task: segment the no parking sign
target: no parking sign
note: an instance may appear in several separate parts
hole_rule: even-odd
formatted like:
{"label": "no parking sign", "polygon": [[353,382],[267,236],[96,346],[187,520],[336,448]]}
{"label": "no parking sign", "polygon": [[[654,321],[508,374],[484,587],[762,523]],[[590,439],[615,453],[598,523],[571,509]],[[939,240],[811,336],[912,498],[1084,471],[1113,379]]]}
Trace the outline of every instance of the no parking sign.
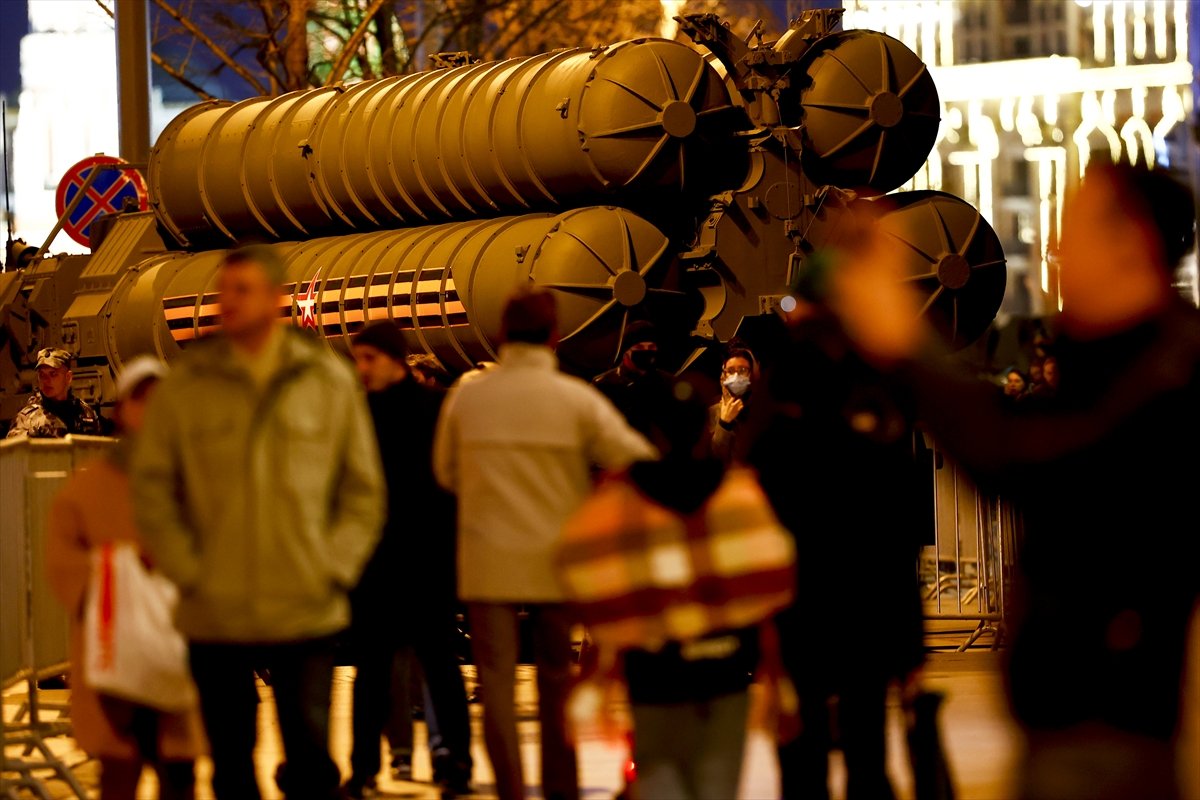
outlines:
{"label": "no parking sign", "polygon": [[133,169],[99,169],[90,185],[84,190],[89,176],[98,166],[110,164],[118,165],[127,163],[120,158],[104,155],[96,155],[82,160],[71,167],[59,183],[56,194],[56,211],[60,219],[81,191],[85,192],[63,224],[63,230],[80,245],[90,246],[90,227],[93,221],[102,215],[122,211],[127,198],[135,198],[139,211],[148,209],[147,192],[140,173]]}

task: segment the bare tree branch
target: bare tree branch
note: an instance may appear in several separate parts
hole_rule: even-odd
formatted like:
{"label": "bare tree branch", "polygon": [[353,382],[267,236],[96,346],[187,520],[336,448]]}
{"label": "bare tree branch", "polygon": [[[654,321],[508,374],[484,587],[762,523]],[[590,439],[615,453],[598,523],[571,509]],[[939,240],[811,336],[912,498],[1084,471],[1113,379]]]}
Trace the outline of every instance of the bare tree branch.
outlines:
{"label": "bare tree branch", "polygon": [[163,0],[153,0],[154,4],[177,21],[186,31],[207,47],[224,63],[260,94],[266,94],[267,90],[256,77],[234,59],[219,45],[192,22]]}
{"label": "bare tree branch", "polygon": [[151,57],[153,63],[159,66],[166,73],[187,88],[196,94],[203,100],[211,100],[216,99],[197,84],[190,80],[181,72],[169,64],[159,56],[152,52]]}
{"label": "bare tree branch", "polygon": [[514,45],[526,36],[534,29],[542,24],[548,16],[561,8],[567,0],[552,0],[537,14],[527,21],[525,25],[510,39],[501,46],[497,44],[491,53],[494,57],[503,58]]}
{"label": "bare tree branch", "polygon": [[312,4],[311,0],[287,0],[287,29],[283,41],[281,50],[283,71],[286,78],[284,85],[287,90],[298,90],[310,87],[308,60],[307,20]]}
{"label": "bare tree branch", "polygon": [[[176,69],[151,50],[150,57],[153,63],[161,68],[170,76],[195,93],[203,100],[214,100],[213,96],[204,91],[201,87],[190,80],[181,72]],[[115,18],[113,12],[101,0],[95,0],[96,4],[111,18]]]}
{"label": "bare tree branch", "polygon": [[274,20],[274,10],[270,0],[259,0],[258,4],[266,29],[266,35],[259,47],[256,57],[258,62],[267,74],[270,82],[271,96],[278,95],[280,86],[286,83],[286,75],[281,75],[277,68],[281,61],[277,39],[277,33],[283,23]]}
{"label": "bare tree branch", "polygon": [[343,45],[342,50],[334,64],[330,73],[324,85],[329,86],[341,80],[351,60],[367,32],[370,22],[383,4],[385,0],[372,0],[358,25]]}

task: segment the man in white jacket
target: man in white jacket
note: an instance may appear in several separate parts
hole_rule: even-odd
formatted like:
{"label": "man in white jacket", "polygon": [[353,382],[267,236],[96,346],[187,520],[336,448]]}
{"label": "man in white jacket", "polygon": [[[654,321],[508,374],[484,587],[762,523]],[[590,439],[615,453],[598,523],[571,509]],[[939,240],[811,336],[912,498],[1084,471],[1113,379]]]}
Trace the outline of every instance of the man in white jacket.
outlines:
{"label": "man in white jacket", "polygon": [[519,645],[517,611],[522,604],[530,610],[537,675],[541,732],[543,796],[549,800],[578,800],[576,755],[566,733],[565,706],[571,678],[570,617],[554,565],[554,554],[564,523],[590,492],[592,466],[619,470],[634,461],[656,457],[654,448],[627,424],[615,407],[592,385],[559,372],[553,349],[557,342],[557,319],[553,294],[534,290],[515,295],[505,307],[499,365],[455,389],[446,401],[437,427],[434,457],[438,482],[458,496],[459,595],[468,605],[474,656],[480,676],[486,742],[500,800],[518,800],[525,795],[514,708],[514,684]]}

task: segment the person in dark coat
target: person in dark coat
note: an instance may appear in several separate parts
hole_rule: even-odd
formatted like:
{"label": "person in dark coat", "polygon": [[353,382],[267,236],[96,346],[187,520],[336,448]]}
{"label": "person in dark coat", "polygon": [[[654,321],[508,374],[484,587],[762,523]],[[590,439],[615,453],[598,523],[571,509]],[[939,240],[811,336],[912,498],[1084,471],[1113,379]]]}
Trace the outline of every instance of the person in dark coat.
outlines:
{"label": "person in dark coat", "polygon": [[837,745],[845,755],[848,799],[893,797],[885,769],[885,723],[887,694],[891,683],[905,679],[923,663],[922,621],[916,565],[925,517],[920,500],[924,491],[913,456],[910,412],[895,399],[903,395],[854,354],[835,319],[814,305],[799,303],[776,338],[784,343],[774,355],[744,434],[751,440],[747,461],[755,468],[780,520],[797,538],[797,575],[795,603],[776,618],[782,665],[799,698],[800,733],[779,747],[783,798],[828,798],[828,756]]}
{"label": "person in dark coat", "polygon": [[617,408],[635,430],[648,437],[653,427],[652,409],[658,407],[660,398],[668,392],[672,378],[669,373],[659,368],[659,339],[657,330],[651,322],[637,321],[628,326],[622,341],[623,350],[620,365],[594,378],[593,383]]}
{"label": "person in dark coat", "polygon": [[[1180,722],[1181,689],[1187,628],[1200,591],[1194,556],[1194,494],[1200,479],[1200,430],[1189,422],[1200,402],[1200,316],[1172,288],[1173,271],[1192,243],[1195,213],[1190,190],[1159,172],[1127,166],[1093,166],[1066,211],[1061,243],[1062,332],[1054,351],[1066,377],[1051,407],[1011,410],[928,352],[930,336],[913,314],[920,302],[895,281],[884,244],[839,274],[833,302],[861,352],[902,379],[916,393],[922,415],[946,449],[982,481],[1004,490],[1018,502],[1024,513],[1020,599],[1008,666],[1008,686],[1013,712],[1026,733],[1026,754],[1017,795],[1023,798],[1177,798],[1172,740]],[[1194,753],[1181,756],[1194,766]]]}
{"label": "person in dark coat", "polygon": [[455,620],[455,501],[434,482],[431,462],[433,435],[443,395],[420,384],[406,365],[406,348],[400,330],[391,321],[368,325],[353,339],[353,351],[359,375],[368,391],[368,402],[376,428],[388,492],[389,512],[382,539],[351,596],[352,622],[350,639],[358,668],[354,689],[354,737],[349,788],[352,797],[373,785],[380,766],[380,739],[391,708],[392,663],[397,649],[411,648],[423,670],[441,735],[442,749],[433,753],[435,778],[448,794],[467,792],[471,770],[469,717],[464,686],[456,655]]}

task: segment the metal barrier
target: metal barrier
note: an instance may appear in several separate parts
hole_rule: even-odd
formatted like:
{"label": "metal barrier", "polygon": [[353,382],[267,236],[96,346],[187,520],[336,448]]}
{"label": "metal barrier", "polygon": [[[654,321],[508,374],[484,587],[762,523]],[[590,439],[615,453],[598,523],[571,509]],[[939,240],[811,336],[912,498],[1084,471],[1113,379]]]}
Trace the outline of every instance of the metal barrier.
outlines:
{"label": "metal barrier", "polygon": [[[965,636],[957,651],[963,652],[989,633],[992,637],[992,648],[998,647],[1003,638],[1015,568],[1021,519],[1012,504],[1003,498],[981,491],[961,468],[940,452],[935,452],[933,461],[934,543],[922,549],[919,570],[928,637]],[[939,623],[976,622],[968,629]]]}
{"label": "metal barrier", "polygon": [[[17,439],[0,442],[0,576],[0,690],[23,684],[24,691],[5,694],[5,701],[17,700],[17,710],[11,719],[7,709],[0,713],[0,796],[15,797],[18,789],[25,789],[44,799],[51,796],[40,775],[48,773],[67,784],[79,799],[88,796],[67,765],[47,746],[47,739],[70,734],[70,724],[63,707],[41,703],[38,693],[38,678],[65,672],[68,659],[69,631],[67,614],[51,593],[45,577],[46,521],[53,496],[75,467],[100,454],[114,440],[101,437],[73,436],[62,439]],[[8,749],[21,748],[21,756],[13,757]],[[52,719],[45,712],[56,712]]]}

